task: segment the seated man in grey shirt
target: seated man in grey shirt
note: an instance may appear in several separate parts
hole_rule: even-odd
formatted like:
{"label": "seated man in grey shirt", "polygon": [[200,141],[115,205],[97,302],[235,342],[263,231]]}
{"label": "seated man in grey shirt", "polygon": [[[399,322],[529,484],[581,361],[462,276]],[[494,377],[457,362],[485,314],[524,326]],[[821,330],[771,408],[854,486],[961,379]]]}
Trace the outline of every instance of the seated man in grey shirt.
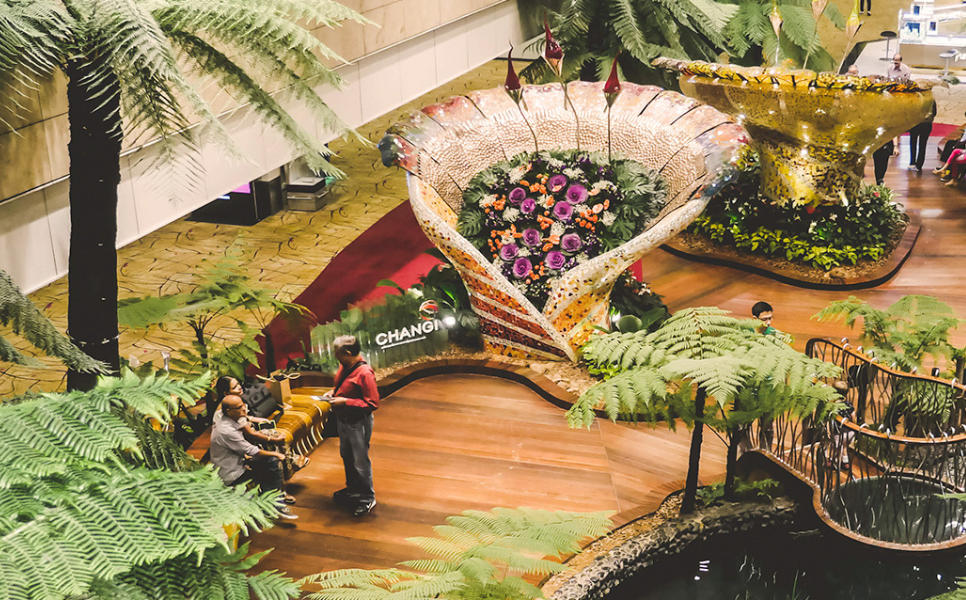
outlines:
{"label": "seated man in grey shirt", "polygon": [[[221,407],[223,418],[215,421],[212,430],[210,449],[211,462],[217,469],[219,475],[226,484],[232,486],[251,480],[259,484],[263,490],[276,490],[284,493],[284,480],[280,461],[285,459],[283,454],[262,449],[246,440],[243,434],[243,423],[238,423],[247,417],[247,407],[239,396],[229,395],[222,400]],[[298,519],[287,506],[281,506],[279,510],[281,519]],[[245,469],[245,456],[251,457],[250,470]]]}

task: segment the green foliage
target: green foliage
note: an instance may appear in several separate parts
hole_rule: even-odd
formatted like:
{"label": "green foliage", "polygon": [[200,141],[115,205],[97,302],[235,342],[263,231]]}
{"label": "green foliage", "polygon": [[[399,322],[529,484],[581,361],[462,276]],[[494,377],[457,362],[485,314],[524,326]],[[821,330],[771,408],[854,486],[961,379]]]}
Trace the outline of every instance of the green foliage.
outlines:
{"label": "green foliage", "polygon": [[[773,499],[779,493],[781,486],[779,482],[768,478],[752,482],[738,479],[735,491],[735,501],[760,501],[764,502]],[[724,483],[718,483],[703,487],[698,490],[698,500],[705,506],[713,506],[721,503],[725,495]]]}
{"label": "green foliage", "polygon": [[[338,173],[324,158],[330,153],[318,137],[305,130],[288,115],[269,90],[284,89],[311,112],[313,119],[327,130],[343,132],[348,129],[312,88],[321,84],[340,85],[340,77],[323,63],[323,59],[340,59],[311,32],[317,25],[332,27],[346,20],[369,24],[368,19],[334,2],[297,2],[293,0],[246,0],[225,4],[166,0],[150,3],[108,2],[79,0],[66,6],[52,0],[4,0],[0,6],[0,83],[20,82],[37,89],[41,79],[72,61],[89,60],[95,80],[117,80],[123,113],[132,130],[161,138],[160,157],[173,158],[180,143],[198,146],[200,132],[238,156],[242,153],[190,77],[201,73],[243,103],[249,103],[257,114],[304,154],[310,168]],[[6,105],[18,107],[15,88],[0,91]],[[198,118],[204,127],[188,128]]]}
{"label": "green foliage", "polygon": [[[201,274],[196,275],[197,282],[190,292],[126,299],[119,301],[118,316],[120,324],[135,328],[187,324],[196,334],[191,348],[181,348],[171,362],[172,373],[192,377],[209,370],[243,380],[247,365],[257,363],[257,355],[261,350],[256,338],[276,315],[281,316],[292,330],[296,330],[314,318],[310,311],[299,305],[275,299],[276,291],[254,285],[242,264],[243,256],[233,247],[229,247],[224,258],[216,262],[202,261],[208,265]],[[241,339],[234,343],[220,343],[207,335],[206,328],[218,317],[227,317],[241,334]],[[250,318],[257,327],[252,327],[238,315]]]}
{"label": "green foliage", "polygon": [[407,290],[390,280],[382,280],[376,285],[394,287],[403,295],[409,294],[419,298],[435,301],[439,308],[438,318],[443,319],[451,317],[455,320],[455,325],[450,328],[450,337],[452,341],[473,346],[480,342],[479,334],[480,322],[472,307],[469,294],[458,272],[449,260],[435,247],[424,252],[443,262],[432,268]]}
{"label": "green foliage", "polygon": [[740,172],[735,182],[725,187],[712,201],[702,215],[693,222],[688,231],[708,238],[714,242],[752,253],[770,256],[783,256],[787,260],[826,270],[843,265],[853,265],[865,260],[876,261],[882,258],[896,235],[905,226],[906,217],[892,200],[892,190],[883,186],[863,185],[858,198],[839,204],[814,207],[795,206],[792,202],[780,207],[759,194],[760,171],[757,156],[749,149],[744,152],[739,163]]}
{"label": "green foliage", "polygon": [[[21,336],[35,347],[46,354],[60,359],[67,367],[80,372],[105,373],[105,365],[93,359],[71,343],[21,291],[5,271],[0,271],[0,325],[9,326],[14,333]],[[0,335],[0,361],[33,367],[43,367],[42,363],[21,353],[7,340]]]}
{"label": "green foliage", "polygon": [[[778,63],[790,62],[794,67],[803,67],[807,55],[809,69],[815,71],[830,71],[836,68],[837,62],[823,46],[820,36],[816,35],[816,21],[812,13],[810,3],[804,0],[780,0],[777,4],[783,20],[780,32],[780,38],[776,38],[774,30],[769,19],[773,6],[772,0],[732,0],[738,6],[735,14],[724,29],[724,34],[735,64],[753,66],[774,61],[777,45],[779,49]],[[823,14],[838,30],[845,28],[845,19],[834,2],[829,2]]]}
{"label": "green foliage", "polygon": [[[643,329],[654,332],[670,315],[666,306],[659,295],[655,293],[644,283],[637,280],[628,270],[620,274],[615,283],[610,296],[611,312],[619,314],[623,317],[630,316],[637,318],[641,323],[633,331]],[[618,325],[618,330],[625,334],[632,330],[626,330]]]}
{"label": "green foliage", "polygon": [[[615,333],[595,336],[584,347],[582,355],[590,368],[614,374],[584,393],[567,413],[571,427],[589,426],[594,418],[594,409],[601,407],[612,421],[620,417],[653,421],[673,413],[688,421],[693,418],[691,385],[696,384],[705,390],[718,406],[718,421],[706,414],[709,424],[733,427],[738,424],[748,424],[763,415],[775,415],[790,411],[798,414],[827,413],[829,404],[836,398],[834,390],[813,383],[816,378],[833,377],[838,371],[837,367],[803,355],[790,347],[784,334],[764,336],[755,332],[756,321],[731,318],[726,310],[704,307],[687,309],[677,312],[655,332]],[[732,405],[742,392],[753,389],[758,393],[753,397],[741,396],[741,411],[732,411]]]}
{"label": "green foliage", "polygon": [[260,557],[245,558],[246,548],[230,553],[224,527],[257,528],[269,526],[276,511],[277,492],[263,494],[225,487],[213,470],[200,466],[150,424],[167,425],[182,399],[195,399],[208,387],[209,377],[182,383],[162,377],[139,380],[129,372],[119,379],[103,379],[93,391],[23,396],[0,405],[0,600],[57,600],[71,598],[249,598],[249,588],[261,599],[292,598],[298,594],[292,581],[268,575],[251,578],[245,573]]}
{"label": "green foliage", "polygon": [[[667,88],[676,88],[676,80],[665,73],[654,69],[649,63],[659,56],[714,61],[726,45],[722,32],[729,19],[735,14],[737,7],[709,0],[579,0],[564,3],[560,11],[550,13],[554,35],[565,51],[563,79],[603,80],[607,78],[611,63],[618,51],[622,52],[619,59],[621,74],[626,80],[642,84],[655,84]],[[553,74],[543,61],[536,61],[520,72],[529,82],[542,83],[555,80]]]}
{"label": "green foliage", "polygon": [[487,512],[466,510],[462,515],[447,518],[447,524],[435,527],[436,537],[420,537],[407,540],[432,557],[400,563],[409,570],[395,569],[369,570],[351,569],[326,572],[304,578],[298,583],[319,585],[322,590],[308,595],[311,600],[427,600],[438,598],[453,600],[525,600],[543,598],[540,589],[524,579],[526,575],[546,575],[565,570],[565,565],[550,559],[578,551],[580,540],[605,534],[611,524],[605,513],[572,513],[521,508],[514,509],[497,508]]}
{"label": "green foliage", "polygon": [[950,341],[950,332],[962,322],[948,305],[934,297],[915,295],[906,295],[884,310],[877,309],[853,295],[846,300],[835,301],[812,317],[824,322],[843,321],[848,328],[854,328],[858,320],[862,319],[862,332],[859,341],[869,356],[876,358],[884,365],[894,365],[900,370],[909,372],[922,367],[926,358],[930,356],[936,365],[944,365],[947,371],[951,370],[948,359],[963,355],[963,349],[957,350]]}

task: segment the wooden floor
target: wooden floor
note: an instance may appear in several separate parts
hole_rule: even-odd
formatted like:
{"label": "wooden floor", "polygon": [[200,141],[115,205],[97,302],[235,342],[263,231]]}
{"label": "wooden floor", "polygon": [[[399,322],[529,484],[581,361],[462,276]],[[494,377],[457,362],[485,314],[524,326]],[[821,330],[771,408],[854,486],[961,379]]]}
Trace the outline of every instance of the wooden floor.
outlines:
{"label": "wooden floor", "polygon": [[[328,442],[313,454],[313,463],[293,480],[300,520],[255,536],[253,546],[259,549],[276,548],[263,565],[298,575],[345,567],[386,567],[417,554],[403,539],[426,533],[447,516],[472,508],[527,506],[571,510],[610,510],[619,513],[619,521],[651,510],[669,491],[681,487],[686,472],[688,435],[683,427],[677,432],[601,422],[589,431],[569,431],[561,411],[517,384],[491,378],[464,376],[428,378],[391,395],[377,414],[372,452],[379,505],[371,516],[358,520],[340,512],[331,502],[331,493],[343,485],[337,440]],[[935,177],[898,168],[908,162],[904,138],[901,157],[894,159],[886,180],[907,208],[920,211],[924,227],[912,255],[897,276],[880,287],[852,293],[883,308],[906,293],[935,295],[951,305],[959,315],[966,316],[966,191],[943,187]],[[792,334],[800,350],[810,337],[851,335],[844,328],[811,321],[811,317],[830,301],[847,297],[851,293],[805,290],[732,269],[695,263],[656,250],[644,259],[644,277],[674,310],[689,306],[715,305],[745,316],[756,301],[767,300],[776,308],[775,326]],[[712,435],[705,439],[702,477],[705,482],[722,478],[724,465],[724,444]],[[966,327],[952,337],[959,346],[966,344]]]}
{"label": "wooden floor", "polygon": [[[343,470],[336,439],[327,441],[312,454],[312,463],[293,478],[289,489],[299,497],[295,510],[300,518],[253,537],[253,549],[275,548],[263,565],[301,576],[320,571],[350,567],[383,568],[421,555],[403,539],[430,533],[430,527],[463,510],[521,506],[572,511],[612,511],[624,518],[653,510],[668,492],[682,487],[687,468],[689,436],[683,425],[676,433],[666,429],[601,422],[588,430],[569,430],[562,411],[519,384],[491,377],[453,374],[420,380],[387,397],[376,415],[371,451],[378,505],[369,516],[357,519],[336,508],[330,495],[343,486]],[[705,439],[702,478],[709,481],[723,476],[725,447],[716,437]]]}

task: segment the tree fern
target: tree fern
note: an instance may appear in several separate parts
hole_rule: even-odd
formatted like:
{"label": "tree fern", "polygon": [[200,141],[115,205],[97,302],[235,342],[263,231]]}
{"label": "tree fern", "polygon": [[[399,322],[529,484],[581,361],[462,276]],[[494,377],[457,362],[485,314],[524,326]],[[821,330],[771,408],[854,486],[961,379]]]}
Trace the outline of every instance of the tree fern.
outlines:
{"label": "tree fern", "polygon": [[230,552],[224,526],[233,525],[245,531],[270,526],[277,509],[275,492],[263,494],[225,486],[211,468],[202,468],[149,425],[149,419],[164,426],[170,419],[180,398],[195,398],[208,386],[209,378],[183,383],[157,376],[142,381],[127,373],[122,379],[106,379],[91,393],[41,394],[15,398],[0,405],[0,600],[87,598],[249,598],[251,592],[264,599],[294,598],[299,590],[292,581],[270,574],[251,579],[246,572],[258,558]]}
{"label": "tree fern", "polygon": [[[14,333],[21,336],[39,350],[50,356],[58,358],[67,366],[79,371],[101,373],[105,373],[105,366],[91,358],[73,344],[63,335],[54,326],[19,289],[6,272],[0,271],[0,325],[9,326]],[[43,367],[42,363],[24,355],[0,335],[0,361],[34,367]]]}
{"label": "tree fern", "polygon": [[946,359],[961,355],[963,351],[954,347],[950,340],[951,331],[962,322],[948,305],[933,297],[907,294],[885,310],[876,309],[853,295],[846,300],[834,302],[812,317],[825,322],[843,321],[847,327],[853,328],[861,318],[862,332],[859,341],[870,355],[879,359],[883,363],[908,372],[922,367],[926,358],[931,357],[936,365],[945,367],[949,375],[952,370]]}
{"label": "tree fern", "polygon": [[[803,355],[790,347],[788,337],[781,334],[765,336],[755,332],[755,321],[734,318],[726,311],[710,306],[678,311],[654,332],[612,333],[594,337],[584,346],[584,357],[592,371],[604,375],[604,380],[588,389],[567,412],[570,427],[590,426],[595,418],[595,409],[602,409],[611,420],[622,418],[653,423],[662,421],[672,428],[678,416],[690,427],[702,427],[706,424],[725,433],[734,449],[747,426],[755,420],[789,412],[799,415],[813,414],[820,420],[834,407],[837,396],[833,389],[815,382],[838,375],[838,367]],[[689,483],[695,484],[700,447],[693,444]],[[728,479],[733,483],[735,452],[729,452]],[[713,398],[717,408],[708,412],[704,404],[705,397]],[[685,496],[693,498],[694,489],[689,486]],[[738,398],[751,400],[735,405]],[[692,389],[698,394],[692,399]]]}
{"label": "tree fern", "polygon": [[304,578],[299,583],[316,585],[322,589],[307,596],[312,600],[428,600],[432,598],[445,598],[454,600],[490,598],[504,600],[522,600],[542,597],[541,590],[522,578],[527,575],[544,575],[560,571],[566,567],[553,559],[579,550],[579,541],[601,535],[609,529],[610,522],[604,513],[571,513],[520,508],[515,510],[498,508],[491,511],[467,511],[458,516],[448,517],[446,525],[435,527],[436,537],[409,538],[409,542],[430,554],[432,558],[403,562],[403,566],[413,570],[367,570],[355,569],[326,572]]}

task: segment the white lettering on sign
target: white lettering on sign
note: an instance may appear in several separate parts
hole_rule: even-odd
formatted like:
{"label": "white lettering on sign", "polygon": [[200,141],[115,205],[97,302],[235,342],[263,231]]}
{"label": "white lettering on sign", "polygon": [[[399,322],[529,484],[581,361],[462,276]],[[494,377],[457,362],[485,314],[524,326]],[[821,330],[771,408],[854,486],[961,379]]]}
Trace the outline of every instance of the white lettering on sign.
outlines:
{"label": "white lettering on sign", "polygon": [[425,321],[405,327],[385,332],[378,333],[375,337],[376,344],[383,349],[387,349],[397,346],[424,340],[428,334],[439,330],[441,325],[439,320],[434,319],[430,321]]}

